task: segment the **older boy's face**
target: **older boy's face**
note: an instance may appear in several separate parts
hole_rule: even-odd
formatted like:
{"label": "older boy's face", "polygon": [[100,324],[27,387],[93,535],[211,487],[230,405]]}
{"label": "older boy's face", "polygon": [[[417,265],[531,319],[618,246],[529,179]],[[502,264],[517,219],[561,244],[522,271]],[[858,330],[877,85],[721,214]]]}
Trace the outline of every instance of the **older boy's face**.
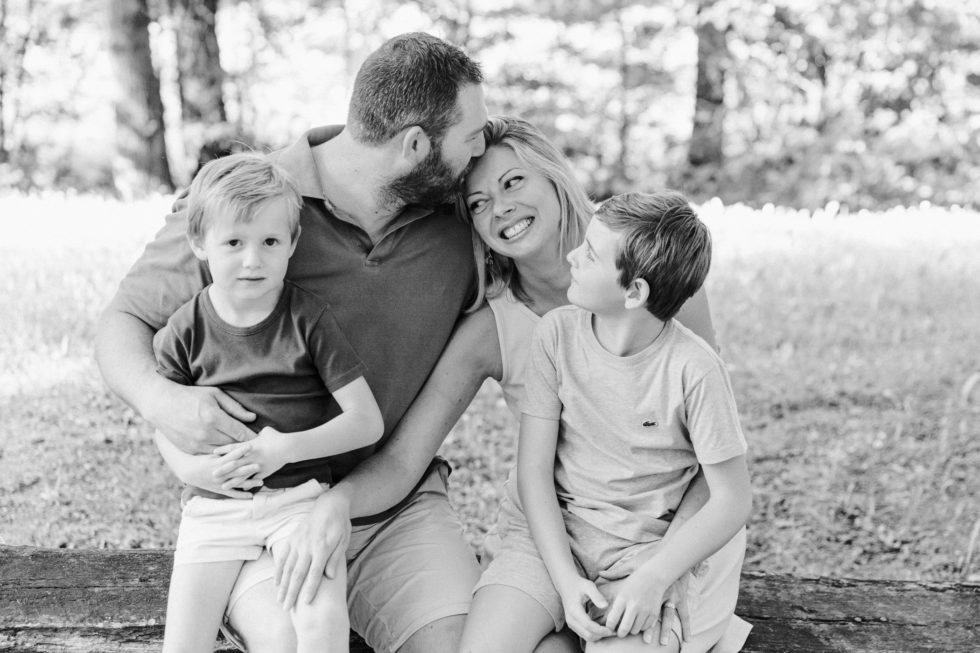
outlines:
{"label": "older boy's face", "polygon": [[278,300],[290,257],[295,247],[290,230],[289,209],[285,200],[276,197],[259,206],[249,221],[240,220],[232,211],[224,210],[210,216],[203,242],[194,245],[195,255],[207,261],[215,287],[227,300],[245,308]]}
{"label": "older boy's face", "polygon": [[619,234],[608,227],[594,216],[587,229],[583,243],[568,254],[567,259],[571,265],[571,283],[567,292],[568,299],[572,303],[597,314],[624,311],[625,290],[619,283],[619,271],[616,266],[616,260],[619,250]]}

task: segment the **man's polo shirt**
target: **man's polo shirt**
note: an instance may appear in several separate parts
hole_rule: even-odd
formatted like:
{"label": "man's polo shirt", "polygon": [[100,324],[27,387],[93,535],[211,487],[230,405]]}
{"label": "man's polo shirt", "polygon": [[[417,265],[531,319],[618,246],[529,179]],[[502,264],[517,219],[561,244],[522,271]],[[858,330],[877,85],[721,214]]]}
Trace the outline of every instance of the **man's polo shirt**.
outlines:
{"label": "man's polo shirt", "polygon": [[[324,127],[311,130],[291,146],[272,155],[297,184],[303,197],[300,222],[303,229],[285,278],[327,299],[345,334],[368,370],[365,376],[379,404],[385,423],[385,434],[377,444],[329,459],[334,480],[339,479],[385,442],[421,388],[442,351],[463,308],[471,298],[476,279],[469,227],[456,218],[450,206],[427,209],[408,206],[392,223],[376,246],[362,229],[331,214],[326,207],[311,149],[339,133],[342,127]],[[186,240],[186,213],[180,200],[164,226],[124,278],[111,305],[116,310],[132,314],[156,330],[162,328],[171,314],[211,281],[207,266],[194,257]]]}

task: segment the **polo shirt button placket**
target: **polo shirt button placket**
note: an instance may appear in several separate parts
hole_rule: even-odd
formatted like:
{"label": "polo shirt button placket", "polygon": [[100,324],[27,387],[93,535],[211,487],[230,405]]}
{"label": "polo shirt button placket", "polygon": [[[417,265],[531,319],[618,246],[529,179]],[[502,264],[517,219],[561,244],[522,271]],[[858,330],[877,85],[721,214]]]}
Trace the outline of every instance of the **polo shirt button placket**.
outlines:
{"label": "polo shirt button placket", "polygon": [[366,258],[365,259],[364,263],[365,267],[375,267],[379,266],[380,262],[376,259]]}

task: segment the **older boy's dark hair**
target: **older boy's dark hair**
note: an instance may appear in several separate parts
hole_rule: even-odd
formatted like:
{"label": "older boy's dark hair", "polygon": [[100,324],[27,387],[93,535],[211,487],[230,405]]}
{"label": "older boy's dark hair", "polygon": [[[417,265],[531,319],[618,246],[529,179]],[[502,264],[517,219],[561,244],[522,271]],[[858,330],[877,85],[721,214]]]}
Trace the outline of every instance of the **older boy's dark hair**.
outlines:
{"label": "older boy's dark hair", "polygon": [[660,320],[667,320],[675,316],[685,302],[702,286],[709,271],[712,251],[710,232],[683,195],[675,191],[667,190],[657,193],[631,192],[612,197],[597,208],[595,217],[621,235],[616,265],[620,272],[619,282],[625,288],[636,279],[643,278],[651,291],[646,304],[647,310]]}
{"label": "older boy's dark hair", "polygon": [[419,126],[438,143],[447,129],[459,120],[458,93],[462,86],[482,83],[483,76],[479,65],[457,47],[429,34],[409,33],[392,38],[370,55],[360,68],[355,81],[350,103],[347,127],[358,142],[376,145],[389,140],[406,127]]}

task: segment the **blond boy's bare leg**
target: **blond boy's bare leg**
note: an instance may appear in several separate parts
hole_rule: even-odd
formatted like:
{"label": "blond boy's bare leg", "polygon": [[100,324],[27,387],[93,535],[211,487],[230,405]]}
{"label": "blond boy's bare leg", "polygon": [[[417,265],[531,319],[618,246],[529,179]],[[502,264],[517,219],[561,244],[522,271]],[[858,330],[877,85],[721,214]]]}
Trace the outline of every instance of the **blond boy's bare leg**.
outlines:
{"label": "blond boy's bare leg", "polygon": [[242,561],[225,561],[227,562],[178,564],[173,567],[168,597],[168,604],[163,649],[164,653],[212,653],[219,626],[230,594],[242,565]]}
{"label": "blond boy's bare leg", "polygon": [[346,598],[347,575],[345,566],[341,565],[333,579],[324,577],[321,581],[316,595],[311,603],[299,601],[289,613],[296,633],[296,653],[345,653],[349,652],[350,623]]}

